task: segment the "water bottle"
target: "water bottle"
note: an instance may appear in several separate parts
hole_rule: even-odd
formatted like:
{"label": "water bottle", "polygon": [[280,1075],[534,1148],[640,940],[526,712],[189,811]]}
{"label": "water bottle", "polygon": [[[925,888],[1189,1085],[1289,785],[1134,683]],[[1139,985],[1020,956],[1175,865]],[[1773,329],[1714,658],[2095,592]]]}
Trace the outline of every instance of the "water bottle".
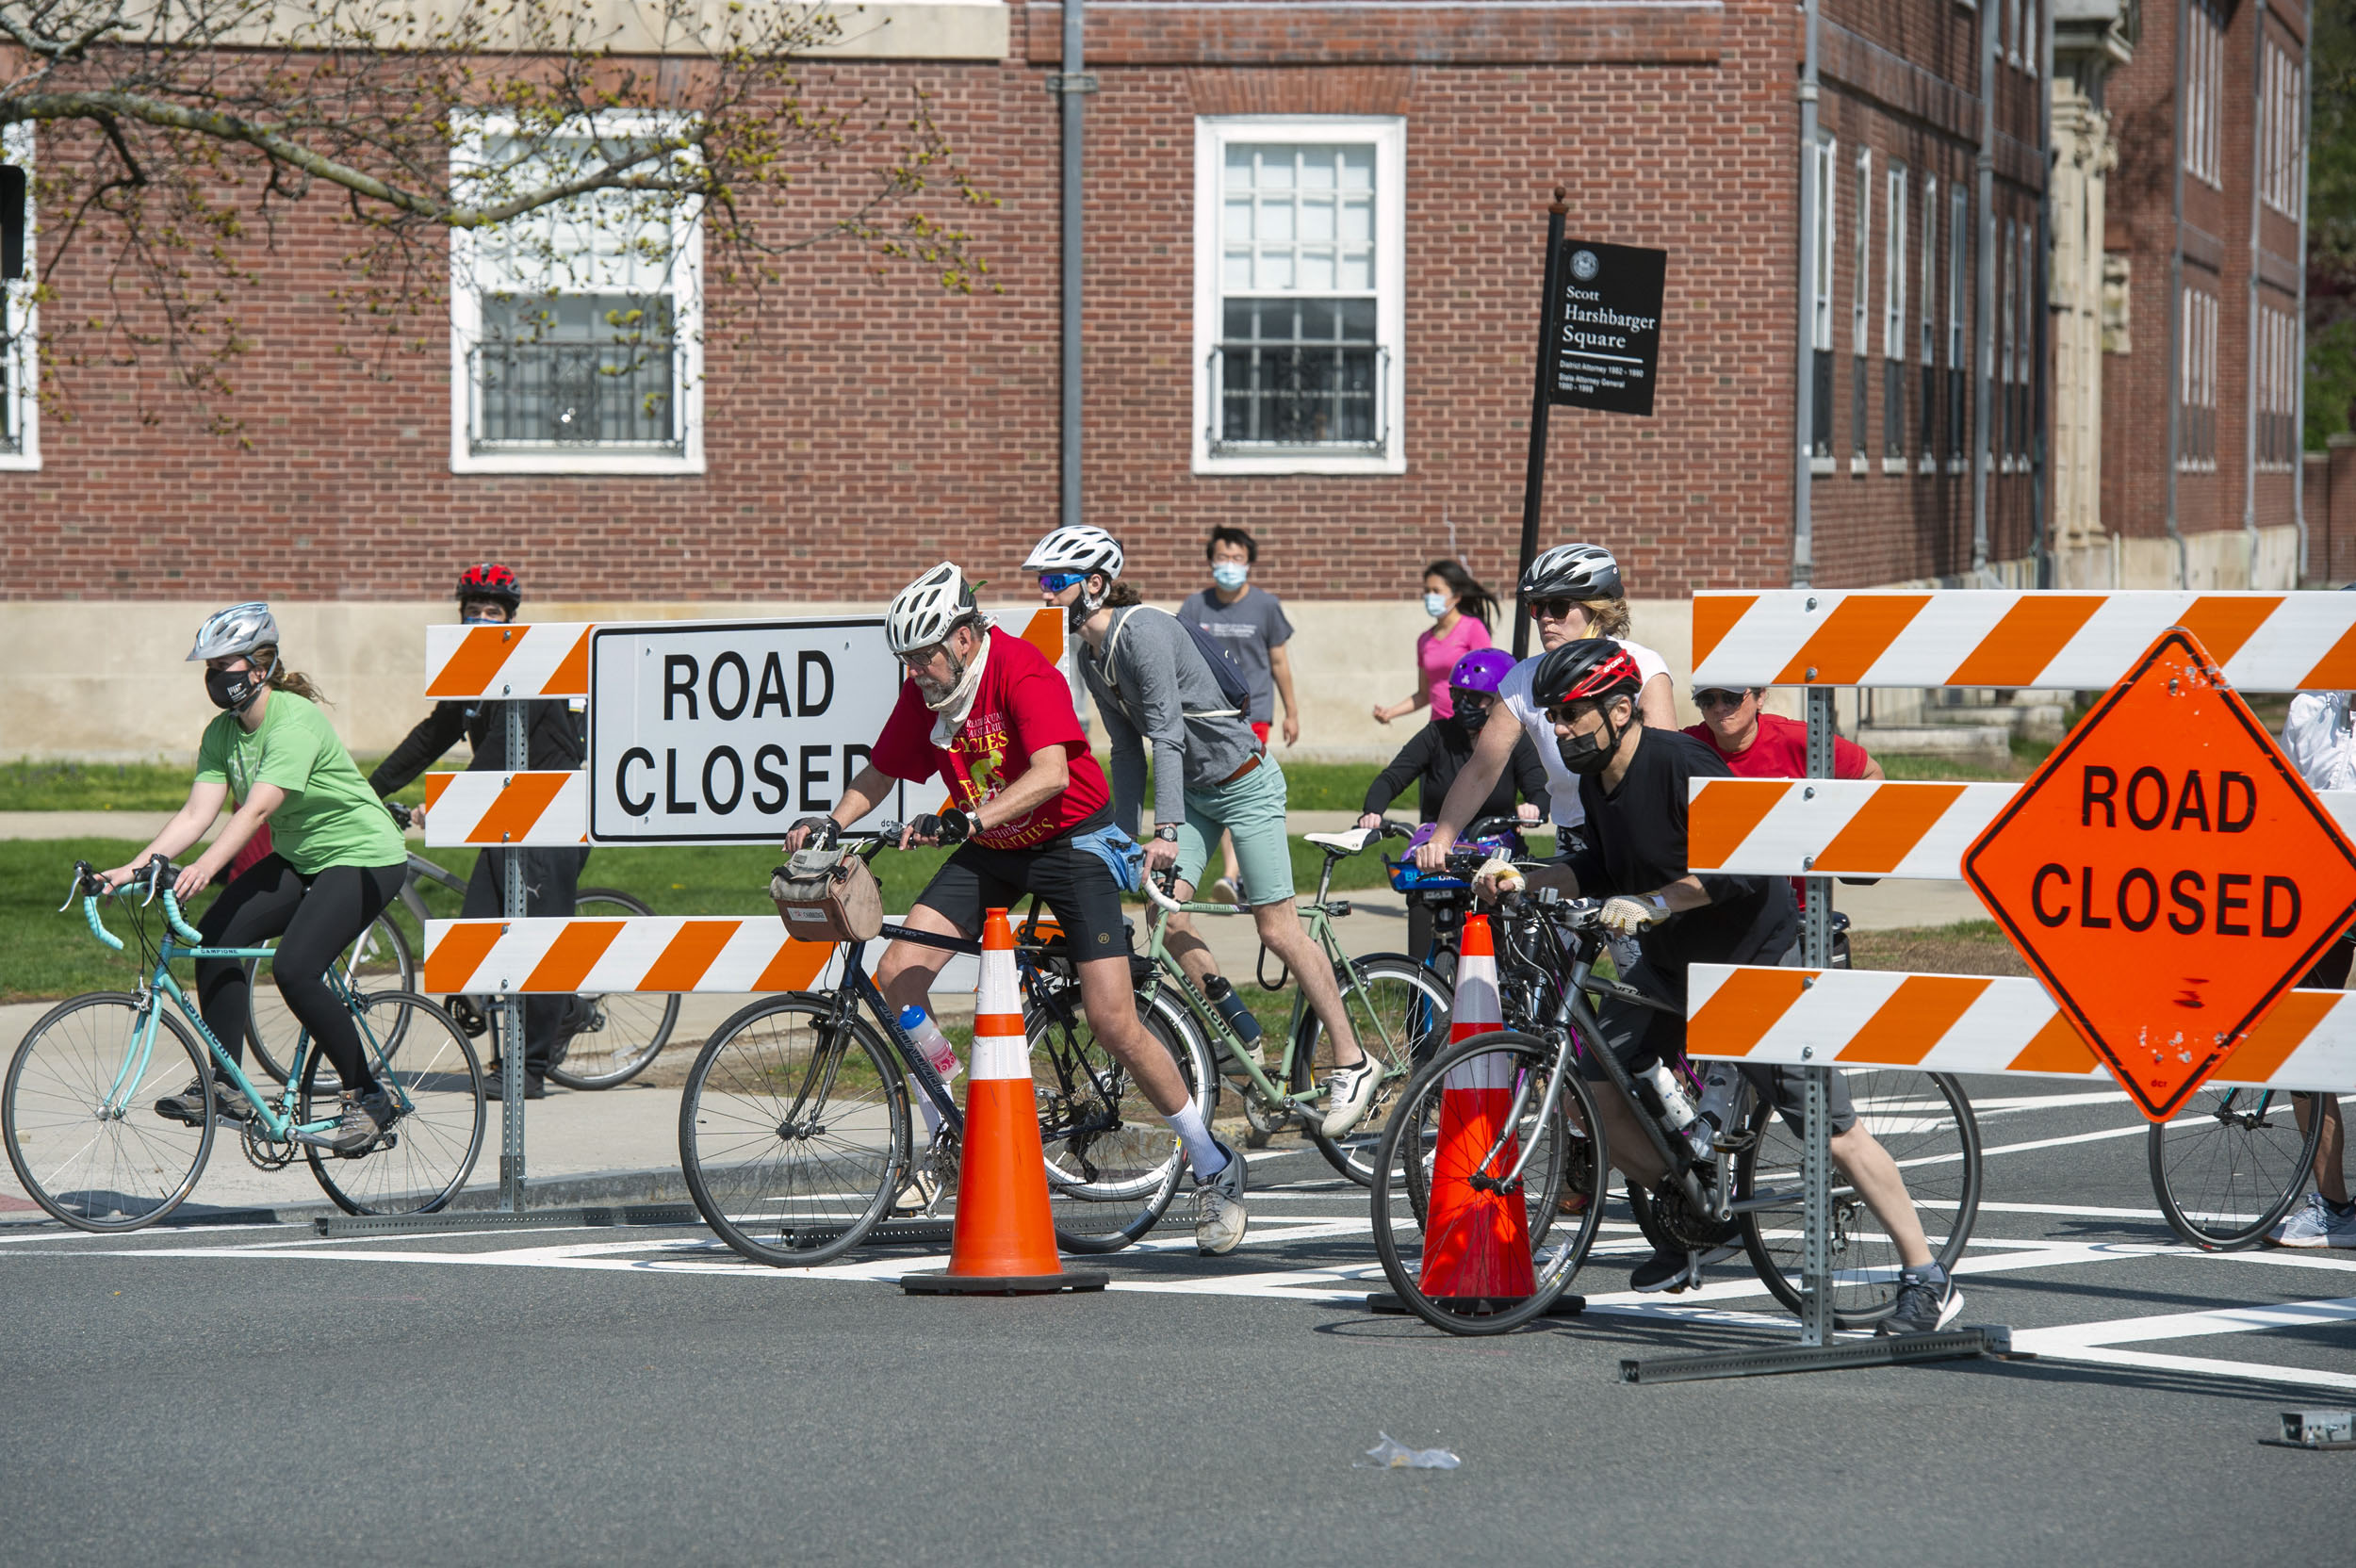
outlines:
{"label": "water bottle", "polygon": [[1674,1072],[1663,1062],[1658,1061],[1640,1074],[1641,1080],[1651,1086],[1662,1109],[1662,1119],[1667,1127],[1682,1133],[1697,1119],[1694,1108]]}
{"label": "water bottle", "polygon": [[1706,1155],[1714,1154],[1715,1139],[1730,1123],[1740,1081],[1733,1065],[1724,1062],[1707,1062],[1700,1065],[1703,1083],[1703,1093],[1698,1108],[1698,1120],[1691,1135],[1699,1151]]}
{"label": "water bottle", "polygon": [[903,1009],[898,1020],[900,1027],[929,1060],[945,1086],[959,1071],[959,1064],[952,1046],[933,1021],[921,1006],[910,1005]]}
{"label": "water bottle", "polygon": [[1222,975],[1213,974],[1203,982],[1203,988],[1206,997],[1247,1049],[1254,1048],[1263,1036],[1262,1028],[1248,1007],[1235,992],[1229,981]]}

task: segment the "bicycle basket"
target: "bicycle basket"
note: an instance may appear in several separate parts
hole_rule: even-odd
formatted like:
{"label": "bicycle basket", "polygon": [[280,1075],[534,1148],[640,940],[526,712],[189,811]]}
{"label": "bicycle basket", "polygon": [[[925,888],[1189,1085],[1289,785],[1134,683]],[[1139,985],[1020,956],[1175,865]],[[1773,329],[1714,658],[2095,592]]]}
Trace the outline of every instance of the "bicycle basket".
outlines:
{"label": "bicycle basket", "polygon": [[[1403,892],[1424,890],[1463,890],[1470,886],[1465,878],[1447,874],[1425,874],[1417,868],[1413,858],[1412,842],[1409,853],[1397,859],[1383,858],[1393,890]],[[1525,853],[1517,835],[1497,835],[1458,843],[1460,848],[1477,849],[1486,854],[1519,858]]]}
{"label": "bicycle basket", "polygon": [[805,849],[795,853],[789,864],[774,869],[769,891],[793,939],[834,943],[869,940],[880,934],[883,915],[879,886],[866,860],[844,852]]}

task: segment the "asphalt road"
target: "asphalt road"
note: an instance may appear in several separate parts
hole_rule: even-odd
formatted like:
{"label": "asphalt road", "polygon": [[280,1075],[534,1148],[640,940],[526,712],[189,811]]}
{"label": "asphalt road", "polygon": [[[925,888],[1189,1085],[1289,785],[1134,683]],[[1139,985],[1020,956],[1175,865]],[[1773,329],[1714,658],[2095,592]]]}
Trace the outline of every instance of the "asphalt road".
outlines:
{"label": "asphalt road", "polygon": [[[2195,1254],[2173,1242],[2150,1196],[2139,1121],[2121,1096],[2019,1082],[1975,1084],[1988,1171],[1961,1320],[2012,1325],[2037,1358],[1657,1386],[1618,1381],[1620,1358],[1791,1342],[1797,1328],[1734,1259],[1697,1298],[1628,1296],[1622,1271],[1645,1250],[1630,1226],[1610,1222],[1585,1273],[1589,1314],[1495,1339],[1459,1340],[1355,1305],[1380,1281],[1361,1191],[1338,1184],[1313,1153],[1272,1151],[1255,1159],[1252,1236],[1228,1259],[1197,1259],[1183,1230],[1108,1260],[1116,1287],[1104,1295],[1016,1300],[903,1297],[892,1279],[940,1262],[940,1248],[877,1251],[810,1273],[747,1266],[697,1230],[548,1229],[325,1241],[296,1226],[183,1227],[99,1239],[36,1225],[0,1226],[0,1513],[9,1564],[252,1561],[312,1557],[336,1562],[1213,1562],[2226,1563],[2344,1554],[2356,1455],[2262,1446],[2285,1407],[2356,1405],[2356,1252]],[[1461,1455],[1454,1472],[1371,1469],[1360,1459],[1381,1433]]]}

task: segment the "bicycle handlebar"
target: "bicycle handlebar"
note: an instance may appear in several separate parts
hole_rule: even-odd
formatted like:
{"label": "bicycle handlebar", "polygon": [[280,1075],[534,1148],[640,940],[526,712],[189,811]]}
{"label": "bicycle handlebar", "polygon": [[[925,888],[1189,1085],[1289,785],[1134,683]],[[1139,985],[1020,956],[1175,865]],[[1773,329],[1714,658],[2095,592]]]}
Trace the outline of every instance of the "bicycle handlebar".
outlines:
{"label": "bicycle handlebar", "polygon": [[1224,904],[1194,905],[1179,902],[1167,895],[1158,884],[1156,876],[1150,874],[1143,879],[1142,887],[1149,900],[1169,913],[1225,916],[1240,915],[1249,912],[1243,906]]}

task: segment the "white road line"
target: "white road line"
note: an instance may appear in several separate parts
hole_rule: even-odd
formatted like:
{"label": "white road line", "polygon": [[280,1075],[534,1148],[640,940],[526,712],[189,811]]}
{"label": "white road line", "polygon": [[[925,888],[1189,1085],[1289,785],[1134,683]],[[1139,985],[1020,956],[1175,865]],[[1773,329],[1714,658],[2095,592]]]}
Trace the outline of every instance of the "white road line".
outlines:
{"label": "white road line", "polygon": [[2356,1322],[2356,1297],[2266,1305],[2257,1305],[2123,1318],[2026,1331],[2015,1334],[2016,1344],[2027,1339],[2026,1348],[2060,1352],[2076,1348],[2142,1343],[2163,1339],[2191,1338],[2282,1329]]}
{"label": "white road line", "polygon": [[[2100,1348],[2086,1348],[2052,1353],[2052,1360],[2099,1364],[2136,1370],[2173,1371],[2214,1377],[2228,1380],[2356,1391],[2356,1375],[2280,1365]],[[2018,1332],[2014,1337],[2017,1348],[2022,1341]]]}

